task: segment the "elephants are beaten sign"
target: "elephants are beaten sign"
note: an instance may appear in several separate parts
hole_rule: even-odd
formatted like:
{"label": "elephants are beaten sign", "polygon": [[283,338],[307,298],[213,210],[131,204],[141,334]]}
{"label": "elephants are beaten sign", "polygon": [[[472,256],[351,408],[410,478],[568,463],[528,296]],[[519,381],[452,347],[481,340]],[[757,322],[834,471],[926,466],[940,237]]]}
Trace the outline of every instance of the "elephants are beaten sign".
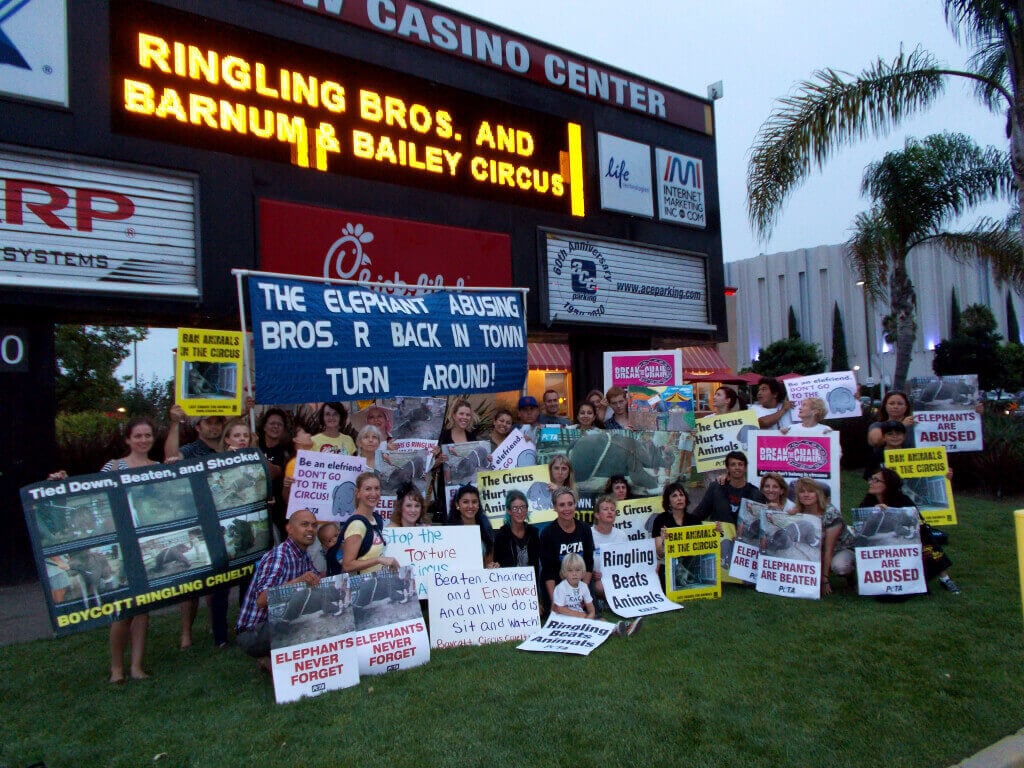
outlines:
{"label": "elephants are beaten sign", "polygon": [[261,403],[318,402],[372,397],[427,396],[520,390],[526,377],[526,333],[522,297],[518,291],[436,293],[424,296],[398,296],[357,286],[328,285],[287,279],[250,277],[248,283],[254,338],[257,396]]}

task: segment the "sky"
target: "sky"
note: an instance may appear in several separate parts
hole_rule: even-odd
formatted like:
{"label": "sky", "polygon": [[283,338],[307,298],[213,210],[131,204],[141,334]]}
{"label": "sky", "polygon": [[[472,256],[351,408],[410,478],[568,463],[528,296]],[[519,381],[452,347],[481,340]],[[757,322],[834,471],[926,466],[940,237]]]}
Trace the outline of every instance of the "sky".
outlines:
{"label": "sky", "polygon": [[[911,120],[882,140],[865,142],[843,149],[790,196],[769,242],[758,241],[746,221],[745,185],[750,146],[777,99],[791,93],[797,84],[822,67],[859,73],[880,56],[891,61],[900,51],[922,46],[951,68],[963,68],[970,51],[958,45],[944,21],[941,0],[860,0],[856,3],[827,0],[648,0],[628,3],[620,0],[444,0],[441,5],[614,67],[696,95],[705,96],[709,84],[722,80],[725,94],[715,105],[723,252],[726,261],[846,241],[854,215],[868,207],[858,190],[865,165],[902,146],[908,136],[923,137],[943,130],[964,132],[983,145],[1007,146],[1004,117],[988,112],[974,97],[969,85],[952,82],[936,107]],[[168,378],[173,374],[170,350],[177,343],[173,331],[155,332],[139,347],[140,373]],[[1003,217],[1005,206],[991,205],[968,217],[968,223],[982,214]],[[121,374],[132,375],[131,358],[122,367]]]}

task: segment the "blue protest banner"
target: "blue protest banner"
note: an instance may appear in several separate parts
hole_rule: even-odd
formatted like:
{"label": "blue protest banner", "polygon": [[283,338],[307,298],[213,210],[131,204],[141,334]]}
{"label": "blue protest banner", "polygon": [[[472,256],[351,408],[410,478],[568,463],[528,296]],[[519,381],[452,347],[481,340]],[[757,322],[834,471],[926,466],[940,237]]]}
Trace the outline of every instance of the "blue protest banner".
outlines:
{"label": "blue protest banner", "polygon": [[436,292],[425,296],[396,296],[359,286],[335,285],[272,277],[250,276],[248,282],[255,355],[256,396],[259,403],[300,403],[376,397],[424,396],[521,390],[527,373],[526,329],[522,295],[517,291]]}

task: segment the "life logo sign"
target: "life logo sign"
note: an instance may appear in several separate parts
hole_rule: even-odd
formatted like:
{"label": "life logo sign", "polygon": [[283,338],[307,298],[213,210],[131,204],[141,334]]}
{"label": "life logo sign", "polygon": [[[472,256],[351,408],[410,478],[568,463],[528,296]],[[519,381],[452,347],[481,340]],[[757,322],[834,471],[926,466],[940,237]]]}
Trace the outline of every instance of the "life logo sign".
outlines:
{"label": "life logo sign", "polygon": [[[419,295],[427,289],[444,285],[444,277],[439,273],[433,277],[426,273],[421,273],[412,284],[403,279],[397,269],[391,277],[381,274],[373,275],[371,257],[363,247],[374,241],[374,234],[366,229],[361,223],[346,223],[342,230],[342,235],[330,245],[324,260],[323,273],[324,279],[340,279],[382,283],[378,290],[388,293],[398,293],[412,296]],[[459,277],[453,284],[457,287],[464,287],[465,277]]]}
{"label": "life logo sign", "polygon": [[600,291],[610,289],[612,284],[612,274],[606,257],[593,243],[586,241],[570,241],[567,247],[559,250],[554,260],[552,273],[563,279],[568,278],[570,285],[569,299],[565,303],[564,309],[575,315],[604,315],[605,307]]}
{"label": "life logo sign", "polygon": [[641,379],[646,385],[655,386],[671,383],[674,373],[672,368],[667,361],[656,358],[649,358],[640,362],[637,366],[637,378]]}
{"label": "life logo sign", "polygon": [[788,463],[796,470],[812,471],[827,467],[829,460],[827,451],[819,444],[808,441],[797,441],[789,445],[786,450]]}

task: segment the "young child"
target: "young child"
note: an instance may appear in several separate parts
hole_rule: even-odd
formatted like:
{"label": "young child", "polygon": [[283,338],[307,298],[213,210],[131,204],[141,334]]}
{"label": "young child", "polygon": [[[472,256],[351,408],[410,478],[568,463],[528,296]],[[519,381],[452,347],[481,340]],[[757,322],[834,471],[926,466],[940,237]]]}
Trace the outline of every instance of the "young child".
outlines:
{"label": "young child", "polygon": [[340,533],[340,526],[332,522],[321,524],[317,531],[318,546],[312,546],[306,551],[318,571],[322,574],[327,573],[326,554],[329,550],[338,540]]}
{"label": "young child", "polygon": [[592,598],[588,585],[582,580],[586,571],[584,559],[578,553],[569,553],[562,559],[560,571],[561,580],[554,590],[553,595],[553,612],[560,614],[582,618],[594,619],[596,615]]}
{"label": "young child", "polygon": [[[552,611],[558,614],[590,619],[595,619],[596,613],[588,585],[582,580],[585,573],[585,562],[579,554],[569,552],[561,562],[560,575],[562,579],[554,590],[552,600]],[[641,618],[633,621],[621,621],[617,623],[615,634],[627,637],[633,635],[640,626]]]}

